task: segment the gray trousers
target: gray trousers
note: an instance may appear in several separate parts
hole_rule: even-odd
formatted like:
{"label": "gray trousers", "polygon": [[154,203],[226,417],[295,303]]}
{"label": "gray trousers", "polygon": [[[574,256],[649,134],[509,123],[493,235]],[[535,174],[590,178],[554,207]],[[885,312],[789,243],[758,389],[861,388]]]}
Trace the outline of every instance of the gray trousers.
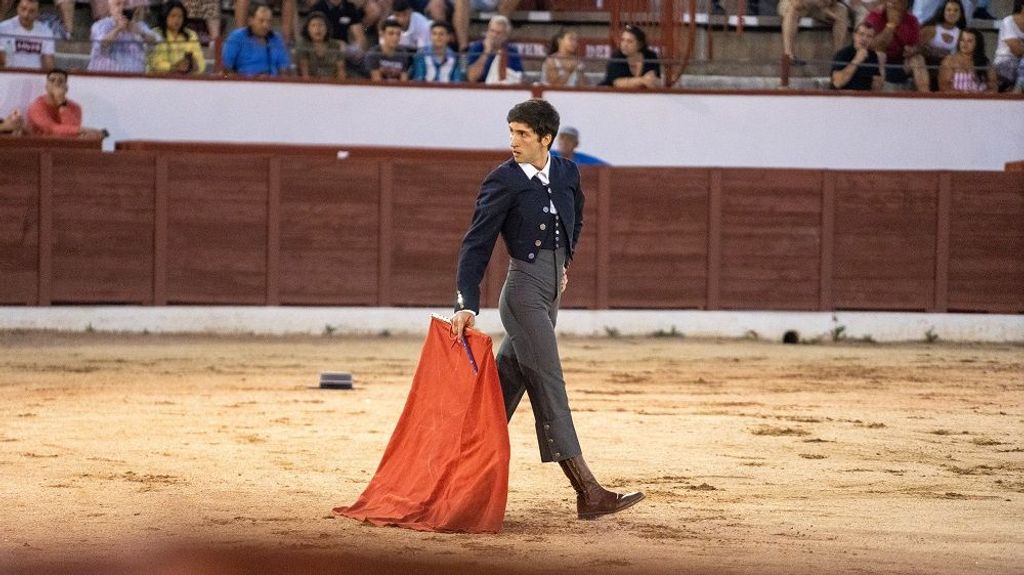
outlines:
{"label": "gray trousers", "polygon": [[506,280],[500,296],[499,304],[500,318],[507,334],[498,351],[496,359],[508,420],[512,417],[524,393],[529,395],[534,414],[540,453],[542,462],[559,461],[580,455],[581,451],[569,407],[555,334],[555,327],[560,300],[560,286],[564,261],[564,250],[543,250],[537,250],[537,256],[533,264],[511,259]]}

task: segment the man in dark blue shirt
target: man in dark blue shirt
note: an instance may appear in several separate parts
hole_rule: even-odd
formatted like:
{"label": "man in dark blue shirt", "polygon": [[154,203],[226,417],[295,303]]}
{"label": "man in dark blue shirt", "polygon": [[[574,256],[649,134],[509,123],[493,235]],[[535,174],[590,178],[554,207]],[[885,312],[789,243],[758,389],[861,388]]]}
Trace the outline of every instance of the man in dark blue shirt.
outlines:
{"label": "man in dark blue shirt", "polygon": [[254,5],[250,10],[247,27],[236,29],[226,39],[222,52],[222,60],[226,71],[246,76],[255,76],[262,75],[275,76],[288,74],[291,64],[288,51],[281,37],[271,29],[272,11],[267,5]]}

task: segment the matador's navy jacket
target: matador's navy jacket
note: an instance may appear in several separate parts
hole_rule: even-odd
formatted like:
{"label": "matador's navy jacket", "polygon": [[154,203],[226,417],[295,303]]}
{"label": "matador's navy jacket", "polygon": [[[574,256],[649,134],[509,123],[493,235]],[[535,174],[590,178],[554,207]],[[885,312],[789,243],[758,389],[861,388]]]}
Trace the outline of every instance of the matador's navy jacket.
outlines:
{"label": "matador's navy jacket", "polygon": [[[468,310],[479,313],[480,286],[499,232],[504,237],[509,255],[513,258],[532,263],[549,236],[554,218],[549,209],[549,193],[537,179],[530,180],[514,159],[509,159],[491,172],[484,181],[479,192],[471,225],[463,240],[460,252],[457,276],[457,295],[455,311]],[[558,214],[557,226],[568,240],[564,242],[567,267],[572,257],[583,226],[584,195],[580,186],[580,175],[575,162],[551,155],[549,171],[551,198]]]}

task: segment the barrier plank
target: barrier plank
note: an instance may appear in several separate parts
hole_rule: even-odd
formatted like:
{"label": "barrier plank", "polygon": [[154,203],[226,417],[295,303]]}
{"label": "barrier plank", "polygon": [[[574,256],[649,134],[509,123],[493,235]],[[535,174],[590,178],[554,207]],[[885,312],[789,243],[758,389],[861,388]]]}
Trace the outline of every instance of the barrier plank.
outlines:
{"label": "barrier plank", "polygon": [[50,292],[52,303],[149,303],[153,295],[154,215],[155,161],[153,155],[145,153],[105,154],[100,152],[54,149],[53,153],[52,244],[52,280]]}
{"label": "barrier plank", "polygon": [[834,259],[835,265],[833,291],[836,309],[926,310],[933,304],[936,248],[936,224],[938,197],[938,175],[932,172],[838,172],[836,179]]}
{"label": "barrier plank", "polygon": [[818,306],[820,284],[821,172],[814,170],[782,170],[734,169],[723,172],[720,308],[725,309],[814,309]]}
{"label": "barrier plank", "polygon": [[1013,313],[1024,313],[1024,209],[1024,171],[1011,172],[953,172],[951,178],[951,205],[947,301],[950,311],[983,311]]}
{"label": "barrier plank", "polygon": [[470,221],[480,184],[494,166],[492,162],[478,161],[413,161],[404,160],[394,162],[393,222],[392,243],[390,247],[391,266],[391,299],[395,306],[442,306],[446,309],[454,302],[456,269],[459,246]]}
{"label": "barrier plank", "polygon": [[609,308],[699,308],[705,305],[706,284],[709,169],[663,169],[617,168],[612,171],[609,222]]}
{"label": "barrier plank", "polygon": [[170,157],[168,164],[167,202],[168,222],[167,288],[168,303],[193,304],[264,304],[266,300],[268,173],[268,157],[194,154],[181,154]]}
{"label": "barrier plank", "polygon": [[35,304],[38,299],[39,261],[39,219],[40,155],[37,151],[17,150],[5,150],[0,156],[0,238],[0,293],[0,304]]}
{"label": "barrier plank", "polygon": [[281,157],[280,300],[286,304],[331,305],[376,305],[378,296],[379,210],[380,171],[378,162],[340,162],[335,160],[297,157]]}

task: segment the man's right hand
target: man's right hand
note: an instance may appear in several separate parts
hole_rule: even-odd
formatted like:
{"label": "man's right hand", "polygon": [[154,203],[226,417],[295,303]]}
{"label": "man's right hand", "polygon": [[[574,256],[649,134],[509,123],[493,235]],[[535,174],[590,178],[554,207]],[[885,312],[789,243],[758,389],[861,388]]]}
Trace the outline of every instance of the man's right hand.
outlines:
{"label": "man's right hand", "polygon": [[459,311],[454,314],[451,319],[451,336],[463,336],[465,328],[472,328],[475,324],[475,315],[467,311]]}
{"label": "man's right hand", "polygon": [[852,61],[854,64],[858,65],[862,63],[867,59],[868,55],[868,49],[861,48],[857,50],[855,55]]}

